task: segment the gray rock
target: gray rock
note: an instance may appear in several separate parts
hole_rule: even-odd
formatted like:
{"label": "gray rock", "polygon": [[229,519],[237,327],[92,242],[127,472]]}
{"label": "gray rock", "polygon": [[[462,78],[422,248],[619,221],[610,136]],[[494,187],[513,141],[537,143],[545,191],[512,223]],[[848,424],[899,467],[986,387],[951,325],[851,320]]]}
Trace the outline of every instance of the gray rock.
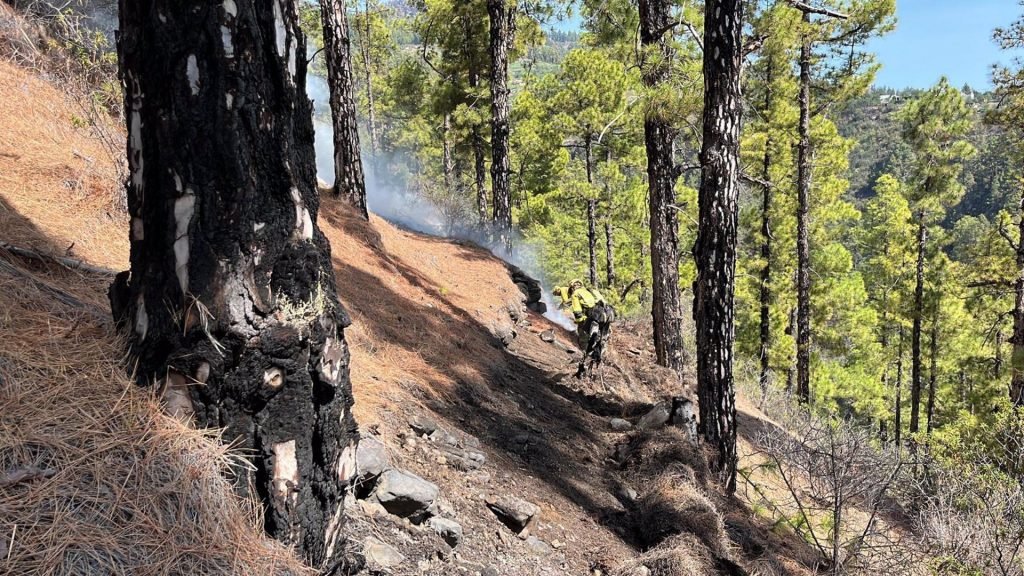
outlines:
{"label": "gray rock", "polygon": [[626,420],[621,418],[613,418],[610,422],[610,426],[613,431],[619,432],[623,432],[628,431],[632,428],[632,424]]}
{"label": "gray rock", "polygon": [[373,537],[369,537],[364,541],[363,548],[363,553],[371,569],[384,569],[391,568],[400,564],[405,561],[405,557],[395,549],[386,543],[379,540]]}
{"label": "gray rock", "polygon": [[516,533],[520,533],[530,525],[538,518],[540,510],[536,505],[519,498],[505,496],[507,497],[488,497],[484,500],[488,506],[502,522]]}
{"label": "gray rock", "polygon": [[377,500],[390,514],[405,518],[409,518],[415,521],[423,519],[439,494],[439,488],[434,484],[420,477],[408,472],[391,469],[382,473],[373,494]]}
{"label": "gray rock", "polygon": [[454,548],[459,544],[463,535],[463,529],[460,524],[452,520],[440,517],[433,517],[428,520],[428,526],[433,529],[436,533],[442,537],[448,545]]}
{"label": "gray rock", "polygon": [[684,397],[677,397],[673,399],[673,404],[671,422],[676,426],[682,428],[685,432],[691,444],[698,444],[697,429],[697,419],[692,401]]}
{"label": "gray rock", "polygon": [[663,403],[659,403],[640,419],[637,425],[638,429],[646,431],[660,428],[669,422],[671,416],[669,407]]}
{"label": "gray rock", "polygon": [[526,540],[527,545],[533,553],[539,556],[548,556],[554,552],[554,549],[547,543],[535,536],[529,536]]}
{"label": "gray rock", "polygon": [[384,444],[377,439],[371,436],[366,436],[360,439],[356,454],[356,462],[357,476],[361,481],[365,481],[378,477],[386,470],[391,468],[390,457]]}
{"label": "gray rock", "polygon": [[540,339],[545,342],[550,343],[555,342],[556,338],[553,330],[548,330],[540,333]]}
{"label": "gray rock", "polygon": [[481,576],[500,576],[499,572],[495,568],[488,566],[480,572]]}
{"label": "gray rock", "polygon": [[409,420],[410,427],[419,435],[431,435],[439,428],[438,424],[433,420],[422,416],[416,416]]}

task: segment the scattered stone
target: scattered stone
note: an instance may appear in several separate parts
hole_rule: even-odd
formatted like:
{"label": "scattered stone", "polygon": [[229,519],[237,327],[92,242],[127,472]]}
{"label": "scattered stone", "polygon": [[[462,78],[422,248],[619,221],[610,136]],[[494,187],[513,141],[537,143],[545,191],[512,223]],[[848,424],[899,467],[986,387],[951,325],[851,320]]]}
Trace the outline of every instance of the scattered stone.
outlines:
{"label": "scattered stone", "polygon": [[385,446],[382,442],[371,436],[366,436],[361,438],[356,451],[356,466],[358,479],[364,482],[380,476],[383,472],[391,467],[390,459]]}
{"label": "scattered stone", "polygon": [[423,519],[428,510],[440,494],[438,486],[422,478],[411,473],[393,469],[386,471],[381,475],[373,494],[378,502],[391,514],[404,518],[409,518],[414,521]]}
{"label": "scattered stone", "polygon": [[363,550],[364,555],[371,569],[384,569],[391,568],[400,564],[405,561],[405,557],[391,546],[373,537],[369,537],[364,541]]}
{"label": "scattered stone", "polygon": [[626,420],[621,418],[613,418],[610,422],[610,426],[613,431],[618,432],[624,432],[628,431],[632,428],[632,424]]}
{"label": "scattered stone", "polygon": [[639,498],[638,492],[634,489],[625,485],[621,485],[616,492],[616,496],[624,503],[633,503]]}
{"label": "scattered stone", "polygon": [[553,330],[548,330],[540,333],[540,339],[545,342],[552,343],[556,341],[555,335]]}
{"label": "scattered stone", "polygon": [[536,505],[516,497],[487,497],[485,501],[487,505],[505,525],[518,534],[523,532],[538,518],[540,510]]}
{"label": "scattered stone", "polygon": [[670,421],[671,415],[669,408],[665,403],[659,403],[640,419],[637,425],[637,428],[644,431],[653,430],[662,427]]}
{"label": "scattered stone", "polygon": [[409,420],[410,427],[419,435],[425,435],[429,436],[439,429],[439,425],[434,420],[421,416],[416,416]]}
{"label": "scattered stone", "polygon": [[488,566],[480,572],[481,576],[500,576],[499,572],[493,567]]}
{"label": "scattered stone", "polygon": [[535,536],[529,536],[526,540],[526,544],[534,554],[544,557],[548,556],[554,552],[554,549],[547,543]]}
{"label": "scattered stone", "polygon": [[491,479],[491,475],[487,472],[478,470],[473,472],[467,476],[468,479],[474,482],[485,484],[489,483]]}
{"label": "scattered stone", "polygon": [[358,500],[358,506],[363,514],[368,517],[382,516],[388,514],[387,510],[378,502],[371,500]]}
{"label": "scattered stone", "polygon": [[564,547],[566,543],[560,542],[562,541],[556,539],[550,542],[550,546],[556,550],[558,550]]}
{"label": "scattered stone", "polygon": [[460,524],[452,520],[440,517],[433,517],[428,520],[428,526],[444,539],[447,544],[453,548],[457,546],[461,540],[463,533],[463,529]]}

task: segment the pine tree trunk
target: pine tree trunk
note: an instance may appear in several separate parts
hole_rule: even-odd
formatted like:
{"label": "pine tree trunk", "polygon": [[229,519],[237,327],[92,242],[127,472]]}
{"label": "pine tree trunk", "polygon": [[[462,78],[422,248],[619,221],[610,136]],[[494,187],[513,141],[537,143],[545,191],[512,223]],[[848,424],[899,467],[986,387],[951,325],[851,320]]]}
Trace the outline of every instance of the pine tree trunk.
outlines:
{"label": "pine tree trunk", "polygon": [[197,10],[194,3],[165,0],[120,0],[119,58],[124,83],[130,177],[127,187],[130,217],[131,269],[111,288],[115,316],[129,331],[132,370],[140,384],[153,384],[200,428],[217,428],[251,464],[235,469],[237,487],[244,494],[251,485],[264,505],[266,531],[297,550],[314,568],[329,565],[341,549],[345,484],[353,478],[357,437],[348,372],[349,354],[342,329],[350,323],[337,298],[329,244],[316,225],[318,208],[311,104],[305,93],[306,69],[305,44],[293,2],[238,0]]}
{"label": "pine tree trunk", "polygon": [[1011,376],[1010,399],[1016,407],[1024,406],[1024,195],[1022,195],[1020,207],[1021,216],[1019,220],[1019,238],[1016,250],[1017,277],[1015,281],[1015,295],[1013,315],[1013,326],[1011,366],[1012,378]]}
{"label": "pine tree trunk", "polygon": [[[475,185],[479,226],[485,229],[488,221],[488,205],[486,185],[486,162],[485,141],[479,124],[474,123],[471,129],[471,140],[474,157],[474,179]],[[468,75],[468,84],[474,94],[479,87],[479,72],[475,69],[475,65],[471,63]]]}
{"label": "pine tree trunk", "polygon": [[346,10],[344,0],[320,0],[320,4],[324,43],[324,56],[327,66],[333,124],[333,133],[335,176],[333,191],[360,212],[364,218],[368,218],[365,184],[361,159],[355,101],[352,90],[354,85],[351,62],[351,51]]}
{"label": "pine tree trunk", "polygon": [[1001,330],[996,330],[994,337],[994,348],[993,371],[993,375],[996,380],[1000,380],[1002,377],[1002,370],[1003,360],[1002,356],[1003,334]]}
{"label": "pine tree trunk", "polygon": [[445,190],[450,194],[454,191],[453,185],[454,163],[450,140],[451,123],[449,114],[444,114],[442,124],[442,153],[443,173],[445,186]]}
{"label": "pine tree trunk", "polygon": [[718,457],[714,467],[723,474],[729,492],[735,491],[736,482],[736,414],[733,377],[734,301],[738,203],[739,145],[742,110],[740,74],[742,58],[742,0],[710,0],[705,3],[704,69],[705,89],[701,159],[701,183],[699,191],[699,230],[694,249],[696,268],[694,315],[697,331],[697,375],[702,433],[707,442],[717,445]]}
{"label": "pine tree trunk", "polygon": [[921,344],[922,330],[924,269],[925,247],[927,239],[927,232],[924,211],[918,213],[919,226],[918,239],[918,252],[913,317],[912,340],[912,368],[910,432],[915,433],[919,431],[919,406],[921,397],[922,379],[922,351]]}
{"label": "pine tree trunk", "polygon": [[606,219],[604,223],[604,227],[606,248],[606,278],[607,282],[606,286],[610,289],[614,289],[615,285],[614,247],[613,228],[610,220]]}
{"label": "pine tree trunk", "polygon": [[[931,433],[933,429],[933,419],[936,400],[937,361],[938,351],[938,341],[939,317],[938,310],[936,310],[930,333],[930,360],[929,383],[929,394],[927,406],[927,415],[926,430],[927,434]],[[935,306],[939,306],[938,302]]]}
{"label": "pine tree trunk", "polygon": [[372,60],[371,56],[372,46],[372,37],[370,7],[370,0],[365,0],[365,27],[363,31],[363,38],[361,43],[365,77],[364,79],[367,102],[368,128],[368,133],[370,141],[371,157],[370,167],[376,167],[376,159],[379,152],[379,137],[376,118],[375,96],[373,91],[372,72]]}
{"label": "pine tree trunk", "polygon": [[[805,37],[801,45],[799,106],[800,110],[797,177],[797,248],[798,254],[797,287],[797,317],[796,350],[797,394],[801,402],[810,402],[810,340],[811,336],[810,317],[810,292],[811,288],[809,235],[808,224],[809,198],[811,186],[810,100],[810,89],[811,47],[810,40]],[[808,26],[810,22],[810,13],[805,11],[803,15],[804,26]]]}
{"label": "pine tree trunk", "polygon": [[894,440],[897,447],[901,447],[902,435],[902,403],[903,363],[904,335],[904,328],[900,325],[899,332],[899,339],[897,361],[896,369],[897,369],[895,389],[894,418]]}
{"label": "pine tree trunk", "polygon": [[509,117],[508,56],[514,24],[514,11],[505,0],[488,0],[487,5],[490,22],[490,32],[492,133],[491,138],[492,158],[491,173],[493,204],[493,218],[501,243],[510,254],[512,247],[512,228],[509,141]]}
{"label": "pine tree trunk", "polygon": [[[759,342],[761,403],[765,401],[771,379],[770,354],[771,339],[770,312],[771,298],[772,238],[771,234],[770,217],[773,200],[773,190],[770,183],[772,162],[772,128],[769,123],[766,127],[767,138],[762,163],[762,178],[764,182],[762,186],[761,243],[760,255],[763,262],[760,276],[759,297],[760,309]],[[773,104],[773,92],[774,60],[770,55],[767,64],[764,109],[766,118],[770,115]]]}
{"label": "pine tree trunk", "polygon": [[588,244],[589,255],[588,278],[591,286],[597,287],[597,243],[596,220],[596,200],[590,199],[587,203]]}
{"label": "pine tree trunk", "polygon": [[[684,353],[682,335],[682,320],[683,314],[679,283],[679,228],[674,186],[677,178],[673,155],[674,130],[667,119],[655,111],[649,111],[644,122],[644,134],[646,151],[649,194],[651,262],[652,266],[652,314],[655,349],[658,364],[669,368],[680,375],[684,367]],[[669,39],[664,37],[670,28],[670,3],[666,0],[639,0],[641,44],[645,47],[657,46],[660,60],[656,65],[648,65],[643,71],[643,82],[648,89],[658,90],[667,79],[672,51]]]}

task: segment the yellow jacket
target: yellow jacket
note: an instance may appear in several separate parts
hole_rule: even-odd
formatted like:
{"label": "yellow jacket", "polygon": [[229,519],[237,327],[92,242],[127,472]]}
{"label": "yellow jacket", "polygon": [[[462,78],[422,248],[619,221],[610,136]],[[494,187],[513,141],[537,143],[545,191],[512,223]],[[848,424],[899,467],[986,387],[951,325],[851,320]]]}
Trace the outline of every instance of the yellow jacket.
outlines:
{"label": "yellow jacket", "polygon": [[596,306],[599,302],[603,302],[603,298],[596,289],[590,290],[581,287],[572,292],[571,295],[568,287],[554,287],[555,294],[559,296],[564,303],[568,303],[572,311],[576,323],[581,324],[586,320],[587,312]]}

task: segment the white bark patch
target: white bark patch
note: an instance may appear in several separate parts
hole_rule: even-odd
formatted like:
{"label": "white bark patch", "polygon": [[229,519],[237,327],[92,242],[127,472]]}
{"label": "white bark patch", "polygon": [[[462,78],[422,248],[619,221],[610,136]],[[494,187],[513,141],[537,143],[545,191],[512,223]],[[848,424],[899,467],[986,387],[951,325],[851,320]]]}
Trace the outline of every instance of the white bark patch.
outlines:
{"label": "white bark patch", "polygon": [[224,0],[223,5],[226,14],[232,17],[232,18],[237,16],[237,8],[236,3],[232,0]]}
{"label": "white bark patch", "polygon": [[285,57],[287,38],[287,31],[283,17],[282,9],[279,0],[273,3],[273,12],[275,24],[275,36],[277,51],[278,55],[283,58]]}
{"label": "white bark patch", "polygon": [[184,376],[175,372],[169,372],[163,391],[162,398],[165,411],[171,416],[182,421],[188,421],[194,414],[194,408],[188,391],[188,387]]}
{"label": "white bark patch", "polygon": [[266,223],[262,222],[258,222],[253,225],[254,232],[258,232],[263,229],[266,225]]}
{"label": "white bark patch", "polygon": [[296,75],[296,53],[297,47],[295,42],[292,42],[289,47],[288,62],[288,67],[289,77],[293,82]]}
{"label": "white bark patch", "polygon": [[186,72],[192,94],[193,95],[199,95],[199,73],[196,56],[193,54],[187,57]]}
{"label": "white bark patch", "polygon": [[283,505],[290,501],[294,503],[297,499],[297,494],[299,482],[299,476],[296,452],[296,443],[293,439],[289,441],[275,444],[272,449],[274,457],[272,482],[273,496],[278,503]]}
{"label": "white bark patch", "polygon": [[275,390],[281,388],[284,382],[284,373],[280,368],[274,367],[265,371],[263,378],[264,385]]}
{"label": "white bark patch", "polygon": [[332,558],[337,539],[339,532],[340,523],[345,504],[344,502],[339,504],[325,532],[325,541],[327,544],[327,558]]}
{"label": "white bark patch", "polygon": [[231,58],[234,56],[234,52],[231,29],[227,26],[222,25],[220,28],[221,30],[222,41],[226,57]]}
{"label": "white bark patch", "polygon": [[320,362],[319,371],[322,379],[333,387],[337,387],[340,383],[340,378],[343,366],[344,356],[344,348],[338,341],[332,338],[328,338],[325,343]]}
{"label": "white bark patch", "polygon": [[175,185],[175,189],[179,194],[183,192],[183,188],[182,181],[180,175],[175,172],[172,173]]}
{"label": "white bark patch", "polygon": [[138,241],[144,241],[144,222],[140,217],[136,217],[132,219],[132,236],[133,240]]}
{"label": "white bark patch", "polygon": [[208,381],[210,374],[210,364],[207,362],[202,362],[196,370],[195,379],[198,383],[204,384]]}
{"label": "white bark patch", "polygon": [[131,183],[140,199],[144,196],[144,183],[143,170],[144,166],[142,132],[141,110],[143,95],[138,80],[128,72],[126,85],[131,97],[130,110],[128,115],[129,131],[129,166],[131,177]]}
{"label": "white bark patch", "polygon": [[301,240],[311,240],[313,236],[313,225],[309,211],[302,200],[297,188],[291,188],[291,196],[295,205],[296,213],[296,235]]}
{"label": "white bark patch", "polygon": [[160,22],[165,24],[167,21],[166,15],[164,13],[160,12],[158,14],[158,18]]}
{"label": "white bark patch", "polygon": [[351,443],[343,449],[338,460],[338,481],[347,486],[355,478],[356,472],[356,444]]}
{"label": "white bark patch", "polygon": [[233,106],[233,102],[234,98],[233,94],[229,93],[225,93],[225,99],[226,109],[231,110]]}
{"label": "white bark patch", "polygon": [[145,339],[148,328],[148,315],[145,306],[144,296],[140,294],[137,299],[136,306],[136,316],[134,329],[140,341],[146,340]]}
{"label": "white bark patch", "polygon": [[190,189],[186,189],[186,194],[176,199],[174,209],[176,228],[176,233],[174,245],[175,263],[175,271],[183,294],[188,292],[188,266],[190,249],[189,244],[188,229],[194,213],[195,197]]}

